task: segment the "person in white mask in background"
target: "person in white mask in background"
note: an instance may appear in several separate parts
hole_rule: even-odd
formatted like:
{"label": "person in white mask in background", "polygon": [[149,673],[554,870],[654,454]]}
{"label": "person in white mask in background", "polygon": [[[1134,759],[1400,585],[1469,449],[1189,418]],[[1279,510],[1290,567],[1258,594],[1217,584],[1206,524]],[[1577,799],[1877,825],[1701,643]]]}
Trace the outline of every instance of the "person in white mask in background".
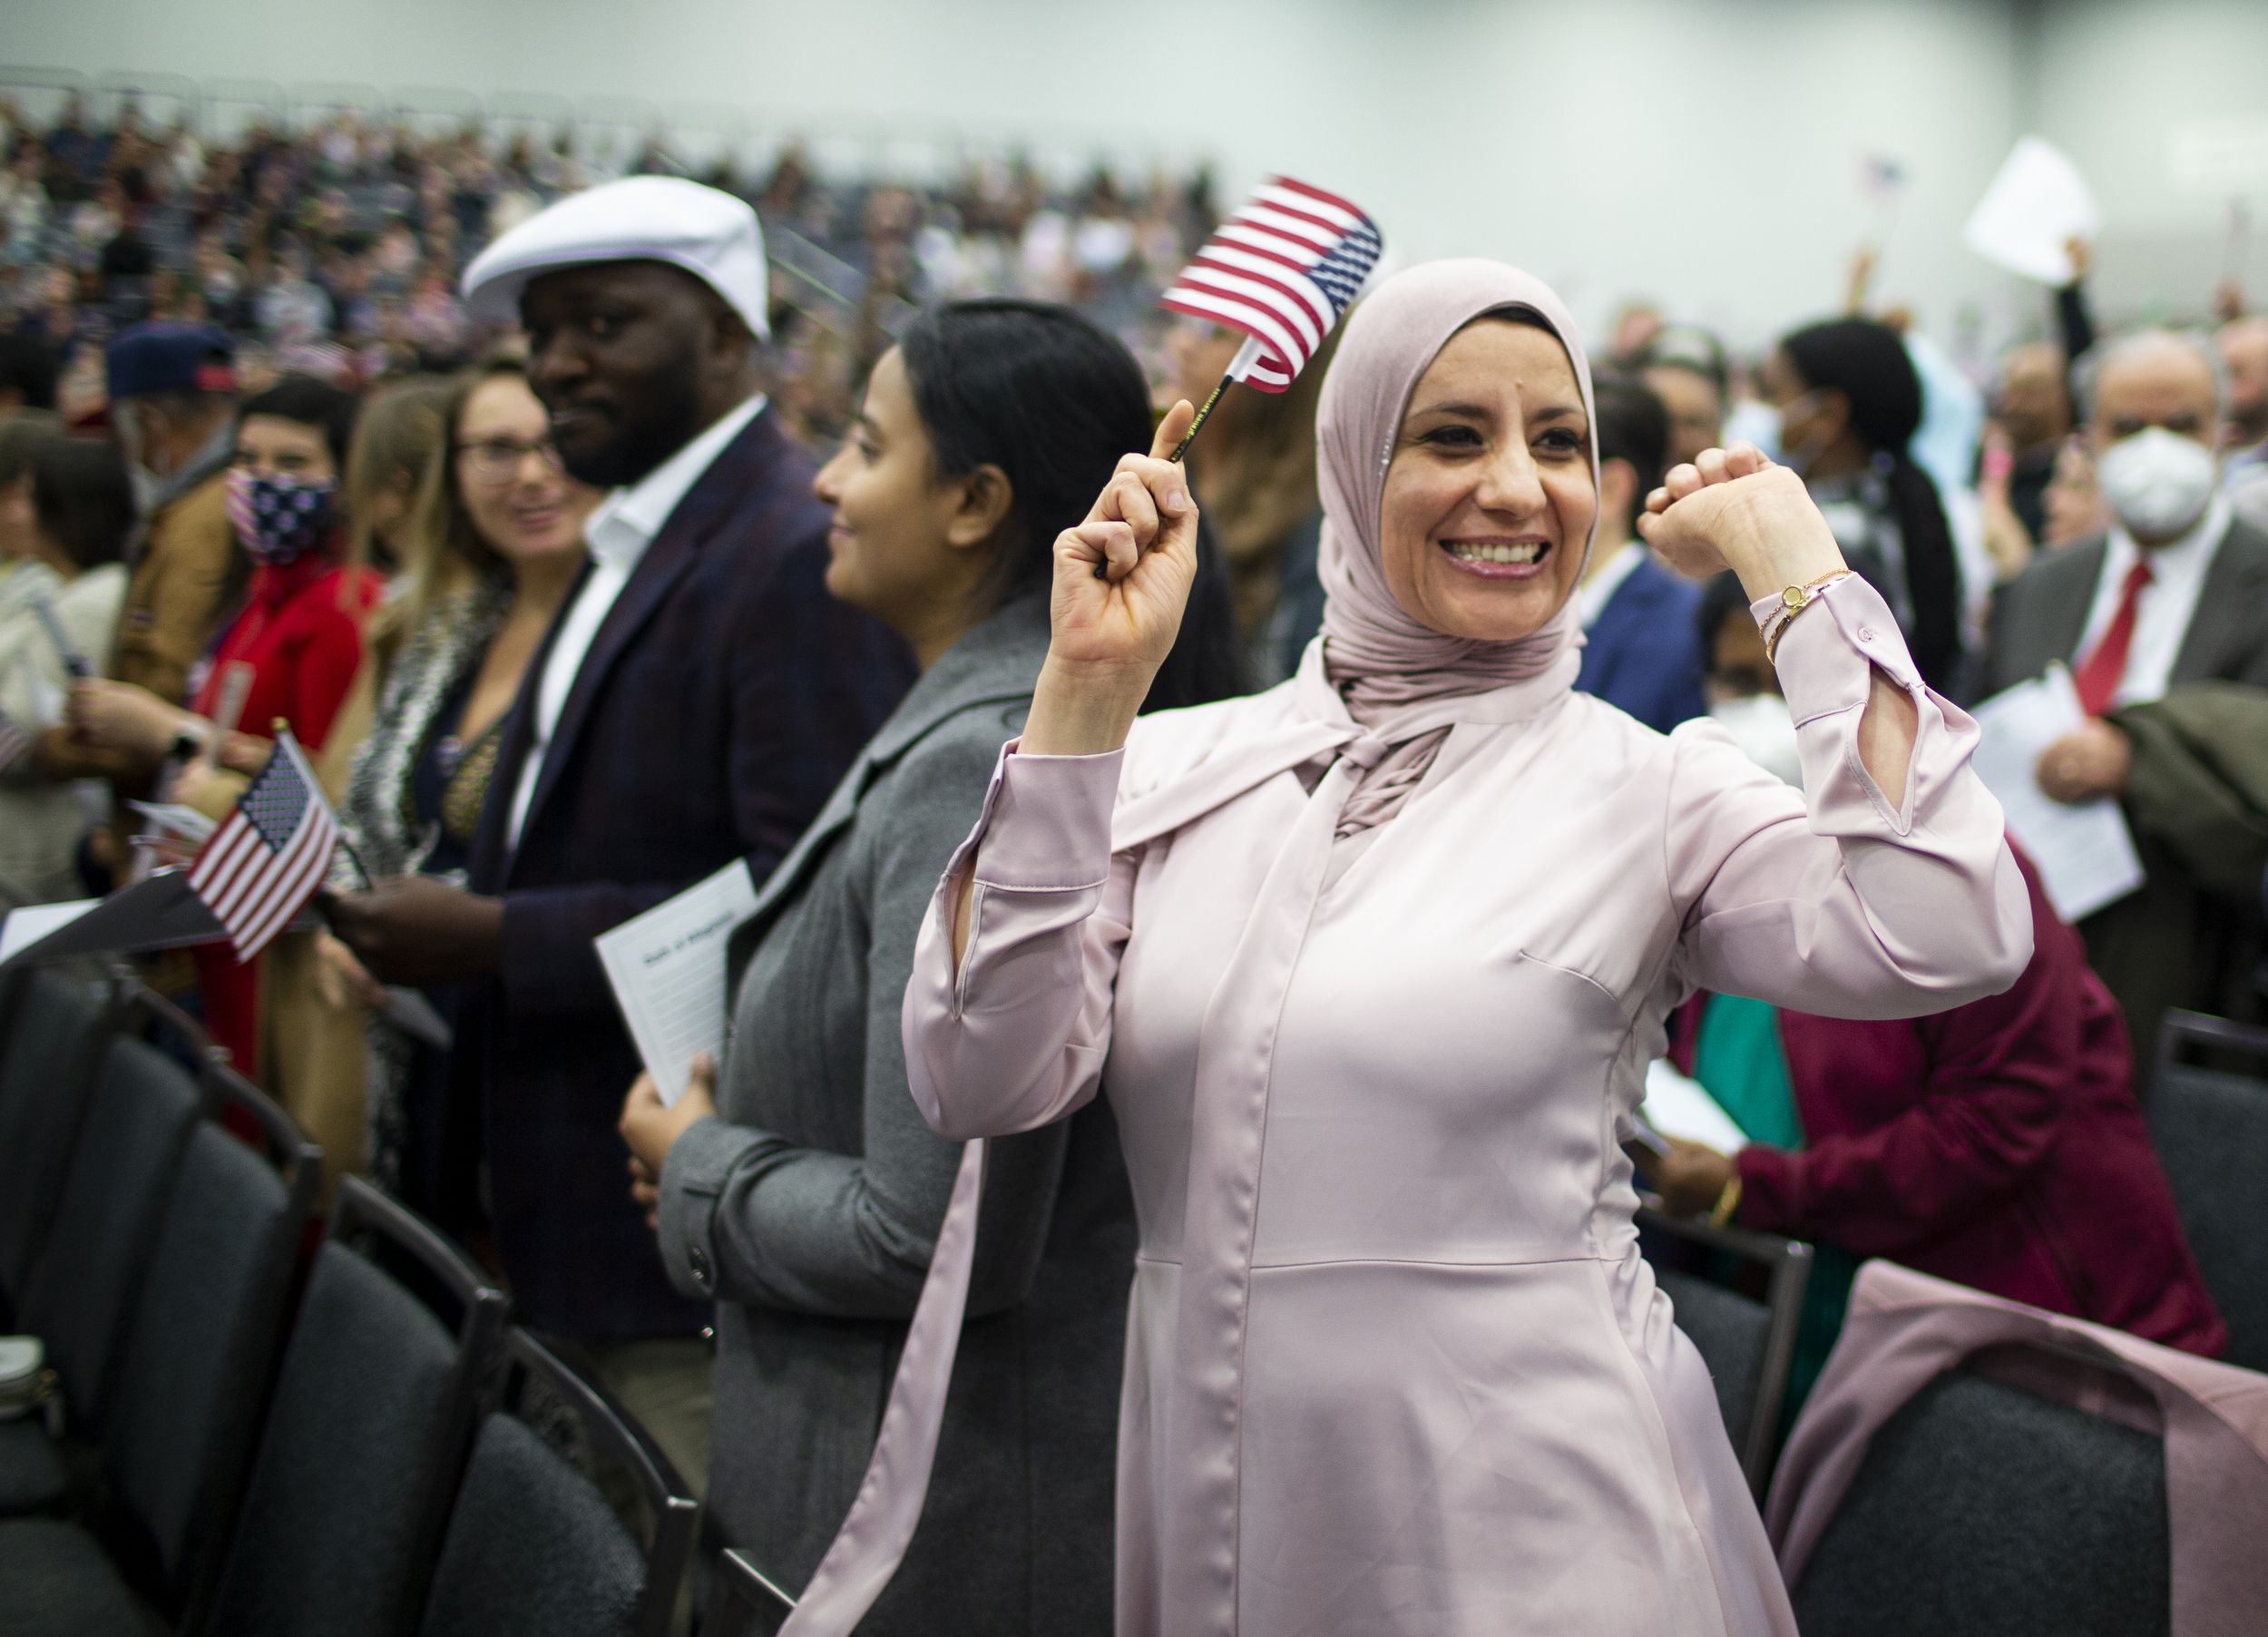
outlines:
{"label": "person in white mask in background", "polygon": [[2249,981],[2262,946],[2261,885],[2268,817],[2268,534],[2234,510],[2220,483],[2226,378],[2209,339],[2146,329],[2106,344],[2081,364],[2078,385],[2097,482],[2112,520],[2106,534],[2039,558],[1997,595],[1985,679],[1993,692],[2040,674],[2053,662],[2068,666],[2087,721],[2041,754],[2037,778],[2047,795],[2070,803],[2109,795],[2121,800],[2148,873],[2145,887],[2083,921],[2091,961],[2126,1008],[2138,1061],[2148,1061],[2160,1016],[2175,1005],[2235,1016],[2257,1011],[2260,998]]}

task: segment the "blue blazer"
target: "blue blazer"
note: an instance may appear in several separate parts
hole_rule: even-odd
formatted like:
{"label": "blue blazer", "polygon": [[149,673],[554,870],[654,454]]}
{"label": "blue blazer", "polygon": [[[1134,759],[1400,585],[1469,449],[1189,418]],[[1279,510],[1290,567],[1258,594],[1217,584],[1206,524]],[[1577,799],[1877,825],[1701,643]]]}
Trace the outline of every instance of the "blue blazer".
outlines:
{"label": "blue blazer", "polygon": [[1677,576],[1648,555],[1626,575],[1587,634],[1575,687],[1607,701],[1657,730],[1667,732],[1681,721],[1706,713],[1702,687],[1706,661],[1696,623],[1701,588]]}
{"label": "blue blazer", "polygon": [[538,1329],[592,1342],[697,1333],[709,1309],[672,1290],[651,1233],[630,1199],[617,1117],[640,1064],[591,944],[594,936],[741,857],[762,885],[912,681],[912,659],[883,627],[826,593],[827,510],[811,495],[812,466],[766,410],[753,420],[689,490],[647,550],[601,626],[568,695],[515,849],[506,838],[513,795],[533,740],[533,699],[558,623],[529,666],[502,741],[470,863],[471,889],[504,899],[502,971],[476,986],[458,1032],[447,1156],[455,1226],[469,1216],[475,1157],[487,1162],[490,1224],[522,1316]]}

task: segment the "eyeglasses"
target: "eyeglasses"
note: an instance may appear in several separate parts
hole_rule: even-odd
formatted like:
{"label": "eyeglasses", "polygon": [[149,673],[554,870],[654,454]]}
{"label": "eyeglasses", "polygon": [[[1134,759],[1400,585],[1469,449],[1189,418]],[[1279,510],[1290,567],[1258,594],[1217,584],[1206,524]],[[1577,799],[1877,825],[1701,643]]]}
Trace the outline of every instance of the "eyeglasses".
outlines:
{"label": "eyeglasses", "polygon": [[498,438],[460,442],[456,447],[467,481],[483,485],[499,485],[514,480],[530,454],[539,456],[546,467],[554,473],[562,470],[560,455],[549,437],[532,441]]}

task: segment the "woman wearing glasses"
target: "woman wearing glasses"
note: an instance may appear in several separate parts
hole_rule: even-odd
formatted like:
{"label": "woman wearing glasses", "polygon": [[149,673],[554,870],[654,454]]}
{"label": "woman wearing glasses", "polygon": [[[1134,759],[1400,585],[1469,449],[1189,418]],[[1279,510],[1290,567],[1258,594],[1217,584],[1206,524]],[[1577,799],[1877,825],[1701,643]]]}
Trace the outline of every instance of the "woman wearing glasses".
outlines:
{"label": "woman wearing glasses", "polygon": [[[365,688],[375,705],[369,730],[355,755],[340,818],[362,865],[375,879],[417,872],[451,877],[464,870],[504,724],[525,670],[584,562],[583,524],[601,493],[563,475],[549,441],[546,416],[517,363],[497,362],[469,375],[445,406],[445,437],[408,527],[397,533],[403,564],[392,595],[374,622]],[[369,1029],[369,1171],[381,1185],[429,1213],[441,1208],[446,1053],[378,1014]],[[326,935],[322,946],[334,1002],[382,1005],[386,997],[342,944]],[[455,995],[441,990],[426,995],[445,1021],[455,1013]]]}

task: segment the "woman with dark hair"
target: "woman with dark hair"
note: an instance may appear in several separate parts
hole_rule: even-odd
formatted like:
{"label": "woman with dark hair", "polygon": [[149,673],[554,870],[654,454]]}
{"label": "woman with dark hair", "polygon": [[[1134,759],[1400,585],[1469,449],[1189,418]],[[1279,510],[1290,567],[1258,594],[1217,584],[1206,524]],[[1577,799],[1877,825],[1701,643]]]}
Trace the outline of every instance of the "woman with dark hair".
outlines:
{"label": "woman with dark hair", "polygon": [[1765,397],[1780,413],[1782,457],[1804,477],[1853,570],[1872,583],[1893,609],[1923,678],[1942,690],[1954,682],[1962,652],[1962,586],[1954,539],[1941,495],[1907,449],[1924,415],[1922,385],[1900,335],[1888,326],[1868,319],[1848,319],[1809,325],[1784,337],[1766,359],[1760,377]]}
{"label": "woman with dark hair", "polygon": [[[720,1077],[704,1063],[673,1107],[642,1077],[622,1111],[637,1198],[656,1213],[663,1259],[680,1290],[719,1301],[710,1505],[727,1537],[786,1585],[806,1585],[858,1491],[899,1355],[963,1161],[963,1146],[931,1132],[909,1094],[899,1015],[919,924],[946,858],[983,801],[1001,744],[1020,731],[1048,645],[1052,542],[1081,519],[1122,454],[1153,436],[1143,375],[1123,346],[1067,309],[1021,301],[974,301],[928,311],[875,367],[851,439],[818,475],[816,493],[834,506],[829,590],[890,625],[914,651],[924,674],[762,894],[757,917],[734,939],[735,1030]],[[1112,1118],[1100,1104],[1072,1122],[992,1147],[954,1393],[946,1408],[937,1497],[900,1573],[861,1632],[1101,1632],[1110,1625],[1114,1411],[1135,1233]],[[1154,707],[1222,697],[1236,670],[1225,589],[1216,576],[1148,699]]]}
{"label": "woman with dark hair", "polygon": [[[70,685],[72,657],[96,670],[107,666],[128,576],[119,559],[136,515],[127,468],[114,445],[40,428],[0,458],[0,505],[10,515],[0,533],[0,720],[29,734],[49,724],[55,701]],[[0,908],[79,897],[84,889],[76,865],[77,846],[96,816],[69,784],[43,779],[26,747],[0,744]],[[68,656],[56,648],[57,632],[72,650]]]}

